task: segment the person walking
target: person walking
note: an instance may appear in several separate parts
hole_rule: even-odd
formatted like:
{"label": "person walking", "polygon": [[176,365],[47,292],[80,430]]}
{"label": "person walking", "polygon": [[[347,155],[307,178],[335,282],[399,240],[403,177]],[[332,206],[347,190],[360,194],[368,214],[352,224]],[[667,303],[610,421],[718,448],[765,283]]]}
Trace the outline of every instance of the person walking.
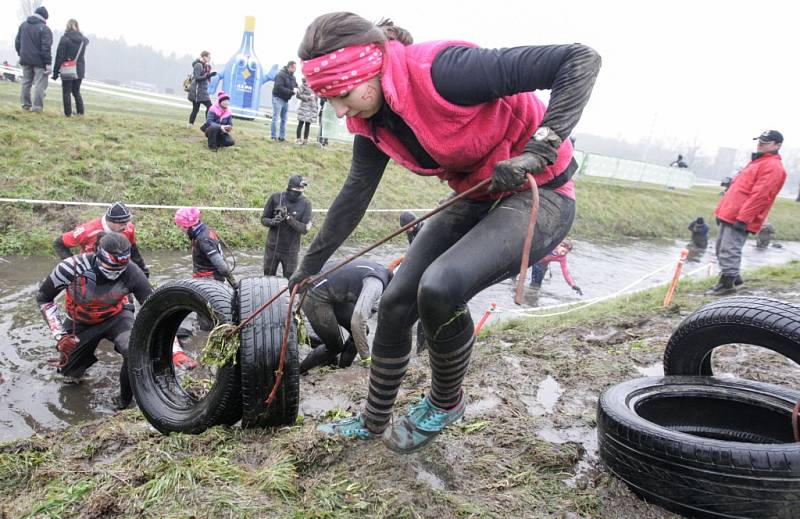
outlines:
{"label": "person walking", "polygon": [[[402,264],[381,299],[377,329],[373,342],[368,398],[364,412],[349,419],[319,426],[328,435],[373,439],[381,437],[388,448],[403,453],[418,450],[463,416],[467,400],[462,387],[476,335],[467,302],[481,290],[518,273],[532,203],[527,174],[533,174],[541,197],[530,261],[539,261],[568,235],[575,213],[575,191],[571,177],[577,169],[569,137],[589,99],[602,60],[594,50],[581,44],[485,49],[465,42],[445,40],[415,44],[410,34],[387,20],[375,25],[352,12],[321,15],[310,24],[299,48],[304,74],[315,93],[327,98],[338,117],[347,117],[347,127],[354,136],[351,170],[302,262],[289,281],[289,287],[303,287],[356,228],[373,197],[390,158],[412,172],[446,180],[455,193],[463,193],[491,178],[491,189],[478,190],[431,217],[412,243]],[[392,419],[394,404],[409,361],[412,325],[419,315],[430,354],[431,390],[404,415]],[[532,93],[538,89],[552,89],[547,107]]]}
{"label": "person walking", "polygon": [[208,111],[206,121],[200,128],[205,134],[207,138],[207,145],[209,149],[215,152],[221,147],[227,147],[232,146],[236,143],[231,134],[233,131],[233,119],[231,110],[229,109],[230,97],[226,92],[220,91],[217,95],[217,103],[212,106]]}
{"label": "person walking", "polygon": [[273,276],[277,274],[278,266],[282,267],[283,276],[288,279],[297,267],[301,236],[307,233],[311,226],[312,210],[311,202],[303,195],[308,184],[300,174],[294,174],[289,178],[286,191],[273,193],[267,200],[262,214],[261,223],[269,229],[265,247],[263,267],[264,275]]}
{"label": "person walking", "polygon": [[[296,144],[300,144],[304,145],[308,144],[308,140],[311,124],[316,122],[318,107],[317,98],[311,89],[308,85],[306,78],[302,78],[302,82],[297,95],[298,98],[301,102],[297,112],[298,124],[296,134]],[[301,141],[301,131],[303,131],[303,137]]]}
{"label": "person walking", "polygon": [[[54,338],[60,356],[57,366],[58,372],[67,377],[78,379],[98,360],[94,353],[102,339],[110,341],[123,359],[119,374],[119,394],[113,399],[116,409],[126,409],[131,403],[133,397],[128,375],[127,360],[128,345],[134,321],[134,305],[130,303],[129,294],[133,294],[141,305],[153,291],[146,277],[136,264],[131,262],[131,245],[124,235],[113,232],[104,235],[99,241],[94,252],[78,254],[61,261],[40,285],[36,298],[40,310]],[[56,296],[66,290],[66,319],[62,318],[60,309],[55,302]]]}
{"label": "person walking", "polygon": [[775,130],[767,130],[757,137],[756,152],[752,153],[751,161],[733,180],[715,210],[718,226],[718,231],[715,249],[721,273],[718,282],[707,293],[711,295],[725,295],[736,291],[736,287],[743,282],[740,273],[742,251],[748,234],[758,233],[767,218],[770,210],[787,177],[779,152],[784,140],[782,133]]}
{"label": "person walking", "polygon": [[206,107],[205,115],[208,116],[208,111],[212,105],[208,91],[208,87],[209,79],[218,74],[211,70],[210,62],[211,60],[209,52],[204,50],[196,60],[192,64],[193,69],[192,74],[192,80],[189,88],[187,97],[192,104],[192,108],[187,126],[188,130],[192,128],[196,120],[201,105]]}
{"label": "person walking", "polygon": [[[18,55],[23,74],[20,97],[22,108],[34,112],[42,112],[51,68],[52,57],[51,52],[53,38],[51,29],[45,24],[50,15],[44,6],[40,6],[20,26],[15,41],[15,48]],[[33,88],[33,99],[30,97]]]}
{"label": "person walking", "polygon": [[71,18],[67,23],[65,32],[60,39],[57,49],[52,78],[55,81],[59,76],[62,65],[67,61],[76,61],[76,77],[72,79],[61,77],[63,106],[65,116],[69,118],[72,114],[72,98],[75,98],[75,113],[80,116],[84,115],[84,105],[80,89],[82,81],[85,75],[85,53],[89,40],[81,32],[77,20]]}
{"label": "person walking", "polygon": [[285,130],[288,112],[288,105],[289,101],[298,91],[298,86],[294,74],[296,70],[296,62],[290,60],[287,65],[280,70],[274,81],[272,96],[272,107],[271,140],[276,140],[280,142],[285,141]]}

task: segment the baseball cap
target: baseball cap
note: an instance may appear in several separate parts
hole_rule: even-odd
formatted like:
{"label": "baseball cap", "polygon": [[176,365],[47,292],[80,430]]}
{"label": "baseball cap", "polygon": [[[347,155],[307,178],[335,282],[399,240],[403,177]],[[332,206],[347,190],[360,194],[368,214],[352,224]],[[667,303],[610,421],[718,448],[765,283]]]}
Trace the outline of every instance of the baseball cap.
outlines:
{"label": "baseball cap", "polygon": [[294,189],[301,190],[307,187],[307,183],[301,175],[297,174],[293,174],[289,179],[288,184],[288,189]]}
{"label": "baseball cap", "polygon": [[753,138],[753,140],[759,140],[763,142],[775,142],[779,144],[783,142],[783,135],[779,131],[775,130],[766,130],[758,136]]}

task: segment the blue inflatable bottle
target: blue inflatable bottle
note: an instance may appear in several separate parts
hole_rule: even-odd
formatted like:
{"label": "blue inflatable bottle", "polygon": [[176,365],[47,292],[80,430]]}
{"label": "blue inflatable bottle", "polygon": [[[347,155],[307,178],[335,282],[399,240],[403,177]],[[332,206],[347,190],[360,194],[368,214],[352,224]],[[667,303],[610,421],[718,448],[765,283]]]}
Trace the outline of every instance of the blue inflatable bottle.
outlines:
{"label": "blue inflatable bottle", "polygon": [[245,27],[240,47],[236,54],[229,60],[224,69],[209,86],[209,92],[212,93],[216,91],[221,80],[223,90],[230,94],[230,108],[234,116],[247,119],[257,118],[260,99],[260,91],[263,84],[274,79],[279,68],[275,64],[268,73],[264,75],[262,66],[255,53],[254,42],[255,16],[246,16],[245,21]]}

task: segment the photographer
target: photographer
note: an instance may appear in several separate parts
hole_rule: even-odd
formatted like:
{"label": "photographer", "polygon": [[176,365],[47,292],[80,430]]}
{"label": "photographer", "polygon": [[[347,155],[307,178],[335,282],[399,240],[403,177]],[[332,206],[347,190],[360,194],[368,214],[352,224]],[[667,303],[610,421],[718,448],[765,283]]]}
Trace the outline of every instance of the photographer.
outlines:
{"label": "photographer", "polygon": [[263,269],[265,275],[276,275],[279,263],[282,267],[282,275],[288,279],[297,267],[301,235],[307,233],[311,226],[312,204],[303,196],[307,183],[300,174],[294,174],[289,179],[286,191],[273,193],[267,201],[261,219],[262,225],[269,228],[265,249]]}

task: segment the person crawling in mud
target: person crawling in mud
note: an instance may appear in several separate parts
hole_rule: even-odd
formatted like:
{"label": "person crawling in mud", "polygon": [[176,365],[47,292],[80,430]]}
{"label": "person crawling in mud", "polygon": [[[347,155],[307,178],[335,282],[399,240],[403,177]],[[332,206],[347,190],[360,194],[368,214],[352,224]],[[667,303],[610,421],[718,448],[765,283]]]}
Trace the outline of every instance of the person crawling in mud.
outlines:
{"label": "person crawling in mud", "polygon": [[[384,266],[370,260],[356,260],[321,278],[310,288],[304,301],[302,308],[313,330],[323,343],[315,348],[300,364],[300,374],[321,365],[337,365],[343,368],[351,365],[357,353],[363,358],[369,357],[369,346],[367,341],[368,329],[367,322],[377,308],[377,303],[392,277],[392,272]],[[340,326],[351,335],[343,342]],[[338,262],[332,261],[325,264],[325,270],[332,268]]]}
{"label": "person crawling in mud", "polygon": [[551,262],[559,263],[565,282],[579,295],[583,295],[582,291],[574,281],[568,269],[567,262],[567,255],[573,250],[573,243],[569,240],[564,240],[552,251],[546,256],[533,265],[531,277],[531,287],[540,288],[546,272]]}
{"label": "person crawling in mud", "polygon": [[[129,302],[128,295],[133,294],[141,305],[153,290],[143,271],[131,259],[131,244],[124,235],[113,232],[104,235],[96,245],[94,252],[76,255],[61,261],[41,284],[36,297],[36,301],[53,336],[60,356],[57,366],[58,372],[67,377],[78,379],[97,361],[94,353],[102,338],[112,342],[115,350],[124,358],[119,375],[119,393],[114,402],[116,409],[125,409],[131,404],[133,395],[129,381],[126,363],[128,344],[134,320],[134,307]],[[67,318],[63,319],[54,298],[65,289]]]}
{"label": "person crawling in mud", "polygon": [[[530,261],[539,261],[568,235],[575,213],[575,191],[571,177],[577,167],[569,137],[588,101],[602,60],[594,50],[581,44],[485,49],[460,41],[439,41],[414,44],[410,34],[386,19],[376,25],[352,13],[338,12],[319,16],[308,27],[299,49],[304,74],[315,93],[327,99],[338,117],[347,117],[348,130],[355,135],[350,173],[289,285],[295,288],[317,272],[357,226],[366,211],[390,158],[412,172],[444,179],[457,194],[491,178],[491,189],[476,192],[432,217],[411,244],[401,267],[381,299],[371,358],[369,392],[365,410],[353,418],[318,427],[329,435],[383,440],[390,449],[403,453],[418,450],[463,416],[467,398],[462,388],[475,338],[467,301],[485,288],[518,273],[532,203],[526,174],[535,174],[540,203]],[[431,390],[403,416],[392,418],[394,404],[409,361],[412,324],[420,318],[430,354]],[[535,89],[552,90],[548,108],[532,94]]]}

